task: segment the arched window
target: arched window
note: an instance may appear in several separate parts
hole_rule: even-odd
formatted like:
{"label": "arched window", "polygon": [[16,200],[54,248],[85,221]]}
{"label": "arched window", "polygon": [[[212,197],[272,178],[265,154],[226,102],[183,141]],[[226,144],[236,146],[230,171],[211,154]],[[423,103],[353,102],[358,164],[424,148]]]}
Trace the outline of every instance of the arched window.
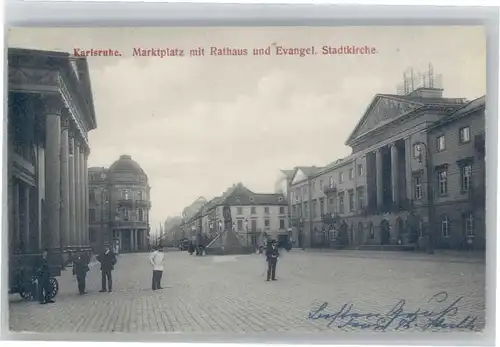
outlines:
{"label": "arched window", "polygon": [[447,216],[443,216],[441,222],[441,226],[442,236],[445,237],[450,237],[450,224],[449,217]]}

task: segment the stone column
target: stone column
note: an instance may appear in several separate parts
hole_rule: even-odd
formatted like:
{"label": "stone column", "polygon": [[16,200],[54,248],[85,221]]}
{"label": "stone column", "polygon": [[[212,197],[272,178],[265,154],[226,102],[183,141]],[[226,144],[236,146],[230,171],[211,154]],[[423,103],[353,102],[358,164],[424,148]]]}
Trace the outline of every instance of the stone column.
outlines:
{"label": "stone column", "polygon": [[391,146],[391,177],[392,191],[392,195],[393,203],[397,206],[399,206],[399,199],[400,201],[399,192],[399,177],[398,172],[399,166],[398,149],[395,142]]}
{"label": "stone column", "polygon": [[88,233],[88,229],[86,229],[86,223],[85,218],[86,214],[85,211],[85,198],[88,194],[88,190],[86,188],[86,180],[85,178],[86,174],[85,169],[85,160],[86,144],[82,143],[80,149],[79,161],[80,179],[80,187],[81,191],[80,200],[80,217],[81,215],[80,221],[81,235],[82,245],[87,246],[89,245]]}
{"label": "stone column", "polygon": [[45,178],[46,192],[46,208],[47,228],[49,236],[49,247],[53,249],[60,249],[60,235],[61,185],[61,166],[60,159],[61,137],[61,113],[62,109],[59,98],[48,98],[43,100],[45,109],[46,130],[45,145],[46,149],[45,158],[46,162],[45,168],[46,174]]}
{"label": "stone column", "polygon": [[121,230],[117,230],[116,233],[118,234],[119,244],[119,252],[122,253],[123,247],[122,238],[122,234]]}
{"label": "stone column", "polygon": [[383,203],[383,171],[382,148],[378,148],[376,151],[376,187],[377,205],[378,207],[382,207]]}
{"label": "stone column", "polygon": [[76,209],[75,202],[76,198],[75,187],[75,151],[74,134],[70,134],[69,143],[68,171],[69,191],[69,229],[70,229],[69,233],[70,237],[69,242],[71,246],[75,246],[77,244],[76,229]]}
{"label": "stone column", "polygon": [[74,159],[75,193],[74,199],[75,205],[75,243],[80,247],[83,245],[82,240],[81,215],[81,181],[80,158],[80,140],[76,138],[74,140]]}
{"label": "stone column", "polygon": [[45,150],[41,145],[38,149],[38,155],[37,178],[37,210],[38,242],[38,250],[41,251],[47,244],[46,236],[45,231],[45,220],[44,216],[45,212],[44,208],[45,202]]}
{"label": "stone column", "polygon": [[61,247],[66,247],[71,243],[70,238],[71,233],[70,226],[70,194],[69,171],[69,117],[67,114],[62,117],[61,146],[60,158],[61,162],[61,232],[60,237]]}
{"label": "stone column", "polygon": [[88,245],[90,245],[90,239],[89,216],[89,198],[88,175],[88,166],[87,168],[89,150],[86,148],[84,153],[83,160],[83,167],[84,187],[85,191],[84,198],[84,221],[85,235],[87,242]]}
{"label": "stone column", "polygon": [[405,195],[406,199],[413,199],[413,191],[412,172],[412,168],[411,163],[413,156],[411,142],[410,137],[409,137],[405,139],[405,171],[406,175],[405,179],[406,183],[406,190]]}
{"label": "stone column", "polygon": [[30,186],[25,184],[24,186],[23,195],[24,193],[23,200],[24,204],[23,208],[24,212],[24,237],[25,243],[24,247],[25,251],[29,251],[32,249],[31,240],[32,236],[30,234]]}
{"label": "stone column", "polygon": [[130,251],[133,252],[134,250],[134,244],[133,229],[131,229],[129,230],[130,236]]}

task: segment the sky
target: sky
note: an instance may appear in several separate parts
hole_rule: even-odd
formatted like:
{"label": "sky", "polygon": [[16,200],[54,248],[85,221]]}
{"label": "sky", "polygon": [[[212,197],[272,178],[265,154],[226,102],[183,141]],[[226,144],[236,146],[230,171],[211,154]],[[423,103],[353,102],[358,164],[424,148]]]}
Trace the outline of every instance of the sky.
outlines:
{"label": "sky", "polygon": [[[167,217],[178,215],[200,195],[208,199],[219,195],[234,183],[240,182],[257,193],[272,192],[281,169],[313,165],[322,166],[351,153],[344,143],[377,93],[396,93],[398,85],[402,84],[404,71],[411,67],[423,72],[431,62],[436,74],[441,74],[444,97],[476,98],[486,93],[486,45],[483,27],[339,27],[197,28],[23,28],[11,29],[8,38],[9,47],[16,47],[71,52],[75,49],[116,49],[122,53],[122,57],[88,57],[98,127],[89,134],[91,149],[88,166],[109,166],[123,154],[131,155],[147,173],[151,190],[152,208],[150,218],[152,231]],[[372,55],[253,56],[252,48],[266,48],[273,44],[286,47],[312,47],[351,45],[375,47],[377,53]],[[163,48],[184,49],[184,57],[147,57],[133,56],[133,48],[148,49]],[[250,53],[246,56],[209,56],[211,46],[245,49]],[[205,56],[189,57],[189,49],[205,48]]]}

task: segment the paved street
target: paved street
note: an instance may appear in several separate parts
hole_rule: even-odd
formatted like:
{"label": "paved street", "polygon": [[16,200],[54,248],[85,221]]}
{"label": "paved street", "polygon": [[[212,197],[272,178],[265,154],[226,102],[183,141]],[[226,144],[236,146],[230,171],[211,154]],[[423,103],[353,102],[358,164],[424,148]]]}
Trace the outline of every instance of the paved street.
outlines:
{"label": "paved street", "polygon": [[[44,305],[11,298],[10,315],[10,328],[17,331],[56,332],[184,332],[188,333],[237,332],[278,332],[283,331],[308,332],[350,330],[374,330],[386,326],[385,330],[425,329],[447,331],[451,328],[466,330],[480,330],[484,325],[484,302],[485,264],[481,262],[458,262],[430,261],[425,257],[410,259],[403,253],[392,254],[390,258],[361,256],[360,251],[345,251],[333,253],[317,253],[294,250],[289,253],[284,253],[278,264],[278,282],[265,282],[265,259],[260,255],[194,257],[185,252],[166,252],[166,267],[163,278],[164,289],[154,292],[150,289],[151,271],[146,254],[120,255],[114,274],[114,293],[100,293],[100,274],[98,265],[92,268],[88,278],[88,294],[84,296],[77,295],[76,279],[67,270],[59,279],[61,288],[54,305]],[[427,303],[430,297],[444,290],[450,295],[445,302],[438,302],[444,296]],[[326,301],[329,305],[321,312],[309,314]],[[405,299],[406,303],[393,310],[399,299]],[[457,304],[446,310],[459,296],[464,296]],[[353,303],[353,307],[341,308],[346,303]],[[421,315],[412,315],[419,307]],[[459,327],[449,326],[461,322]],[[474,317],[463,321],[469,315]]]}

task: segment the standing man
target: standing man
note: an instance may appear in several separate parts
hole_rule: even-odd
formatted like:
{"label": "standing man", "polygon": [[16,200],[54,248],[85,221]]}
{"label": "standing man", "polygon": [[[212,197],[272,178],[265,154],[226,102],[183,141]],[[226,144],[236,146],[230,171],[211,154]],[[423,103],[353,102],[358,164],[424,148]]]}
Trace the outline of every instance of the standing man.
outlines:
{"label": "standing man", "polygon": [[267,277],[267,281],[270,281],[271,278],[274,282],[276,279],[276,271],[277,261],[279,256],[279,252],[278,248],[276,244],[276,240],[272,240],[272,242],[268,246],[266,250],[266,260],[268,264]]}
{"label": "standing man", "polygon": [[112,271],[116,262],[116,258],[114,253],[110,249],[108,245],[106,245],[103,253],[98,256],[97,260],[101,265],[102,284],[102,288],[99,292],[106,292],[106,280],[107,278],[108,290],[110,292],[112,292]]}
{"label": "standing man", "polygon": [[80,295],[86,294],[86,276],[89,269],[88,265],[86,261],[82,256],[79,256],[74,260],[73,265],[73,276],[77,275],[76,276],[78,285],[78,288]]}
{"label": "standing man", "polygon": [[152,290],[162,289],[161,285],[161,281],[163,270],[163,266],[164,256],[163,249],[161,245],[159,245],[155,251],[151,254],[149,259],[151,264],[153,268],[152,285]]}
{"label": "standing man", "polygon": [[38,283],[38,297],[41,304],[54,303],[55,301],[51,299],[50,294],[52,287],[50,283],[50,268],[48,262],[48,250],[44,249],[41,256],[38,260],[36,266],[35,273],[37,277]]}

